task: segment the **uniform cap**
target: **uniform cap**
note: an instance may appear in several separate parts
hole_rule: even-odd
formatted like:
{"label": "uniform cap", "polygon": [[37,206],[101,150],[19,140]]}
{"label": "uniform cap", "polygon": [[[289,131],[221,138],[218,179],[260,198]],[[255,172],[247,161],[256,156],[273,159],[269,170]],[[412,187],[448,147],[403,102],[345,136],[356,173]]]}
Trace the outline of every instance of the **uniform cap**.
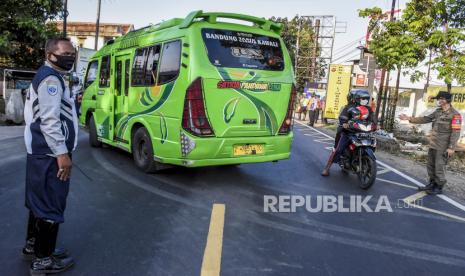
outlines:
{"label": "uniform cap", "polygon": [[438,96],[431,98],[434,99],[438,99],[443,98],[447,100],[451,100],[452,98],[452,94],[448,92],[444,91],[440,91],[437,95]]}

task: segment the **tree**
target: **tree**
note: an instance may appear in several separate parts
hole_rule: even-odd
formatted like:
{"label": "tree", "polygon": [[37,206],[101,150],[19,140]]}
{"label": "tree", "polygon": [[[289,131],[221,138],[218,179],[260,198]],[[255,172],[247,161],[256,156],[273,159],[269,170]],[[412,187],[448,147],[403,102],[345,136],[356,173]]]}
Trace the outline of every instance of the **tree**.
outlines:
{"label": "tree", "polygon": [[[282,18],[278,17],[271,17],[270,20],[283,24],[283,29],[281,35],[290,55],[290,56],[295,69],[296,56],[303,54],[297,52],[296,46],[299,39],[299,48],[315,48],[315,35],[313,27],[313,22],[309,19],[297,16],[296,16],[290,20],[286,17]],[[297,86],[298,91],[303,91],[305,84],[310,78],[314,79],[320,79],[325,75],[324,67],[326,66],[322,60],[318,58],[320,50],[317,45],[315,53],[306,53],[304,60],[300,60],[299,63],[304,64],[303,68],[298,68],[295,73]],[[309,56],[316,54],[312,61]],[[311,70],[313,65],[315,66],[315,70]],[[315,73],[315,77],[311,75]]]}
{"label": "tree", "polygon": [[[399,80],[401,69],[416,67],[425,57],[424,43],[409,34],[407,26],[405,22],[401,20],[393,20],[387,21],[387,15],[378,7],[366,9],[359,11],[359,17],[370,17],[369,30],[371,34],[371,40],[369,44],[369,50],[373,53],[380,68],[388,72],[394,70],[398,71],[398,76],[392,105],[388,106],[395,106],[388,111],[388,120],[387,124],[388,129],[392,128],[394,114],[393,113],[398,96],[399,84]],[[382,103],[382,115],[381,117],[382,125],[384,125],[386,100],[382,101],[387,91],[383,90],[384,83],[384,79],[382,78],[378,96],[378,103]],[[377,104],[377,114],[378,116],[381,105]]]}
{"label": "tree", "polygon": [[454,80],[461,84],[465,84],[465,52],[463,46],[465,42],[465,35],[464,31],[465,23],[465,0],[413,0],[407,4],[402,18],[407,27],[407,32],[411,35],[424,42],[423,47],[433,52],[435,56],[431,62],[432,68],[438,71],[438,78],[443,79],[447,86],[449,91]]}
{"label": "tree", "polygon": [[59,17],[63,10],[63,5],[62,0],[38,0],[34,1],[24,0],[2,0],[0,3],[0,56],[10,61],[13,66],[25,68],[38,68],[44,59],[44,46],[47,39],[53,36],[58,35],[58,31],[55,25],[47,22],[52,21]]}
{"label": "tree", "polygon": [[[373,29],[373,33],[369,48],[374,54],[381,68],[389,71],[395,69],[400,73],[400,69],[408,69],[407,73],[411,75],[411,81],[416,81],[425,76],[423,72],[416,70],[418,64],[424,60],[428,52],[435,54],[429,65],[440,73],[438,78],[443,79],[450,91],[453,80],[465,85],[465,55],[464,50],[465,36],[464,32],[465,22],[465,0],[411,0],[407,5],[401,18],[396,21],[385,21],[386,16],[380,8],[372,8],[359,11],[360,17],[370,17],[369,29]],[[396,87],[396,95],[394,101],[394,108],[398,94],[398,81]],[[390,113],[394,117],[393,108]],[[382,93],[382,84],[379,92]]]}

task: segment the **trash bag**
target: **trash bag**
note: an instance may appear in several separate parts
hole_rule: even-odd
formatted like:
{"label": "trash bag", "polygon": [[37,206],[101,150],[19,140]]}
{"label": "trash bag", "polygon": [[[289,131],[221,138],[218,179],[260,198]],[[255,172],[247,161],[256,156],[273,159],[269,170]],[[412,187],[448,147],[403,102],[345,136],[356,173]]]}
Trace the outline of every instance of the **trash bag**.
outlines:
{"label": "trash bag", "polygon": [[24,106],[23,97],[21,91],[22,90],[18,90],[14,89],[16,90],[11,90],[10,93],[8,101],[7,101],[5,110],[6,120],[12,121],[13,122],[17,124],[21,124],[24,120]]}

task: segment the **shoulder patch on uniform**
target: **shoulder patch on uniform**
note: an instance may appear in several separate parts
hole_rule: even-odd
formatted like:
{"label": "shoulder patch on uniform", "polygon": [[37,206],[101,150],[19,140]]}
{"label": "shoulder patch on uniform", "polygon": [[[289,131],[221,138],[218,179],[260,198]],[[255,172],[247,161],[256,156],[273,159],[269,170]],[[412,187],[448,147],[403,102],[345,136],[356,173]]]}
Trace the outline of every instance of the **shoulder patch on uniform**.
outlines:
{"label": "shoulder patch on uniform", "polygon": [[452,119],[451,125],[453,130],[460,131],[462,122],[462,118],[460,114],[455,114]]}
{"label": "shoulder patch on uniform", "polygon": [[56,85],[47,85],[47,91],[50,95],[55,96],[57,94],[58,90],[58,86]]}

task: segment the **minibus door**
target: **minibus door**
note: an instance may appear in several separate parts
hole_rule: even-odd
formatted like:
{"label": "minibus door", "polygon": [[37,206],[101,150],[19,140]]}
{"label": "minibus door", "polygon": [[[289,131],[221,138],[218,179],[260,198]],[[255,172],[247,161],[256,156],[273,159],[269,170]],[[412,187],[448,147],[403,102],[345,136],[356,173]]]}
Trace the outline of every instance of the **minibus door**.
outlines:
{"label": "minibus door", "polygon": [[114,125],[115,125],[114,140],[121,142],[125,142],[122,137],[118,137],[116,129],[119,125],[119,121],[128,114],[128,101],[129,81],[130,59],[129,54],[124,56],[117,56],[115,64],[116,64],[115,92]]}

